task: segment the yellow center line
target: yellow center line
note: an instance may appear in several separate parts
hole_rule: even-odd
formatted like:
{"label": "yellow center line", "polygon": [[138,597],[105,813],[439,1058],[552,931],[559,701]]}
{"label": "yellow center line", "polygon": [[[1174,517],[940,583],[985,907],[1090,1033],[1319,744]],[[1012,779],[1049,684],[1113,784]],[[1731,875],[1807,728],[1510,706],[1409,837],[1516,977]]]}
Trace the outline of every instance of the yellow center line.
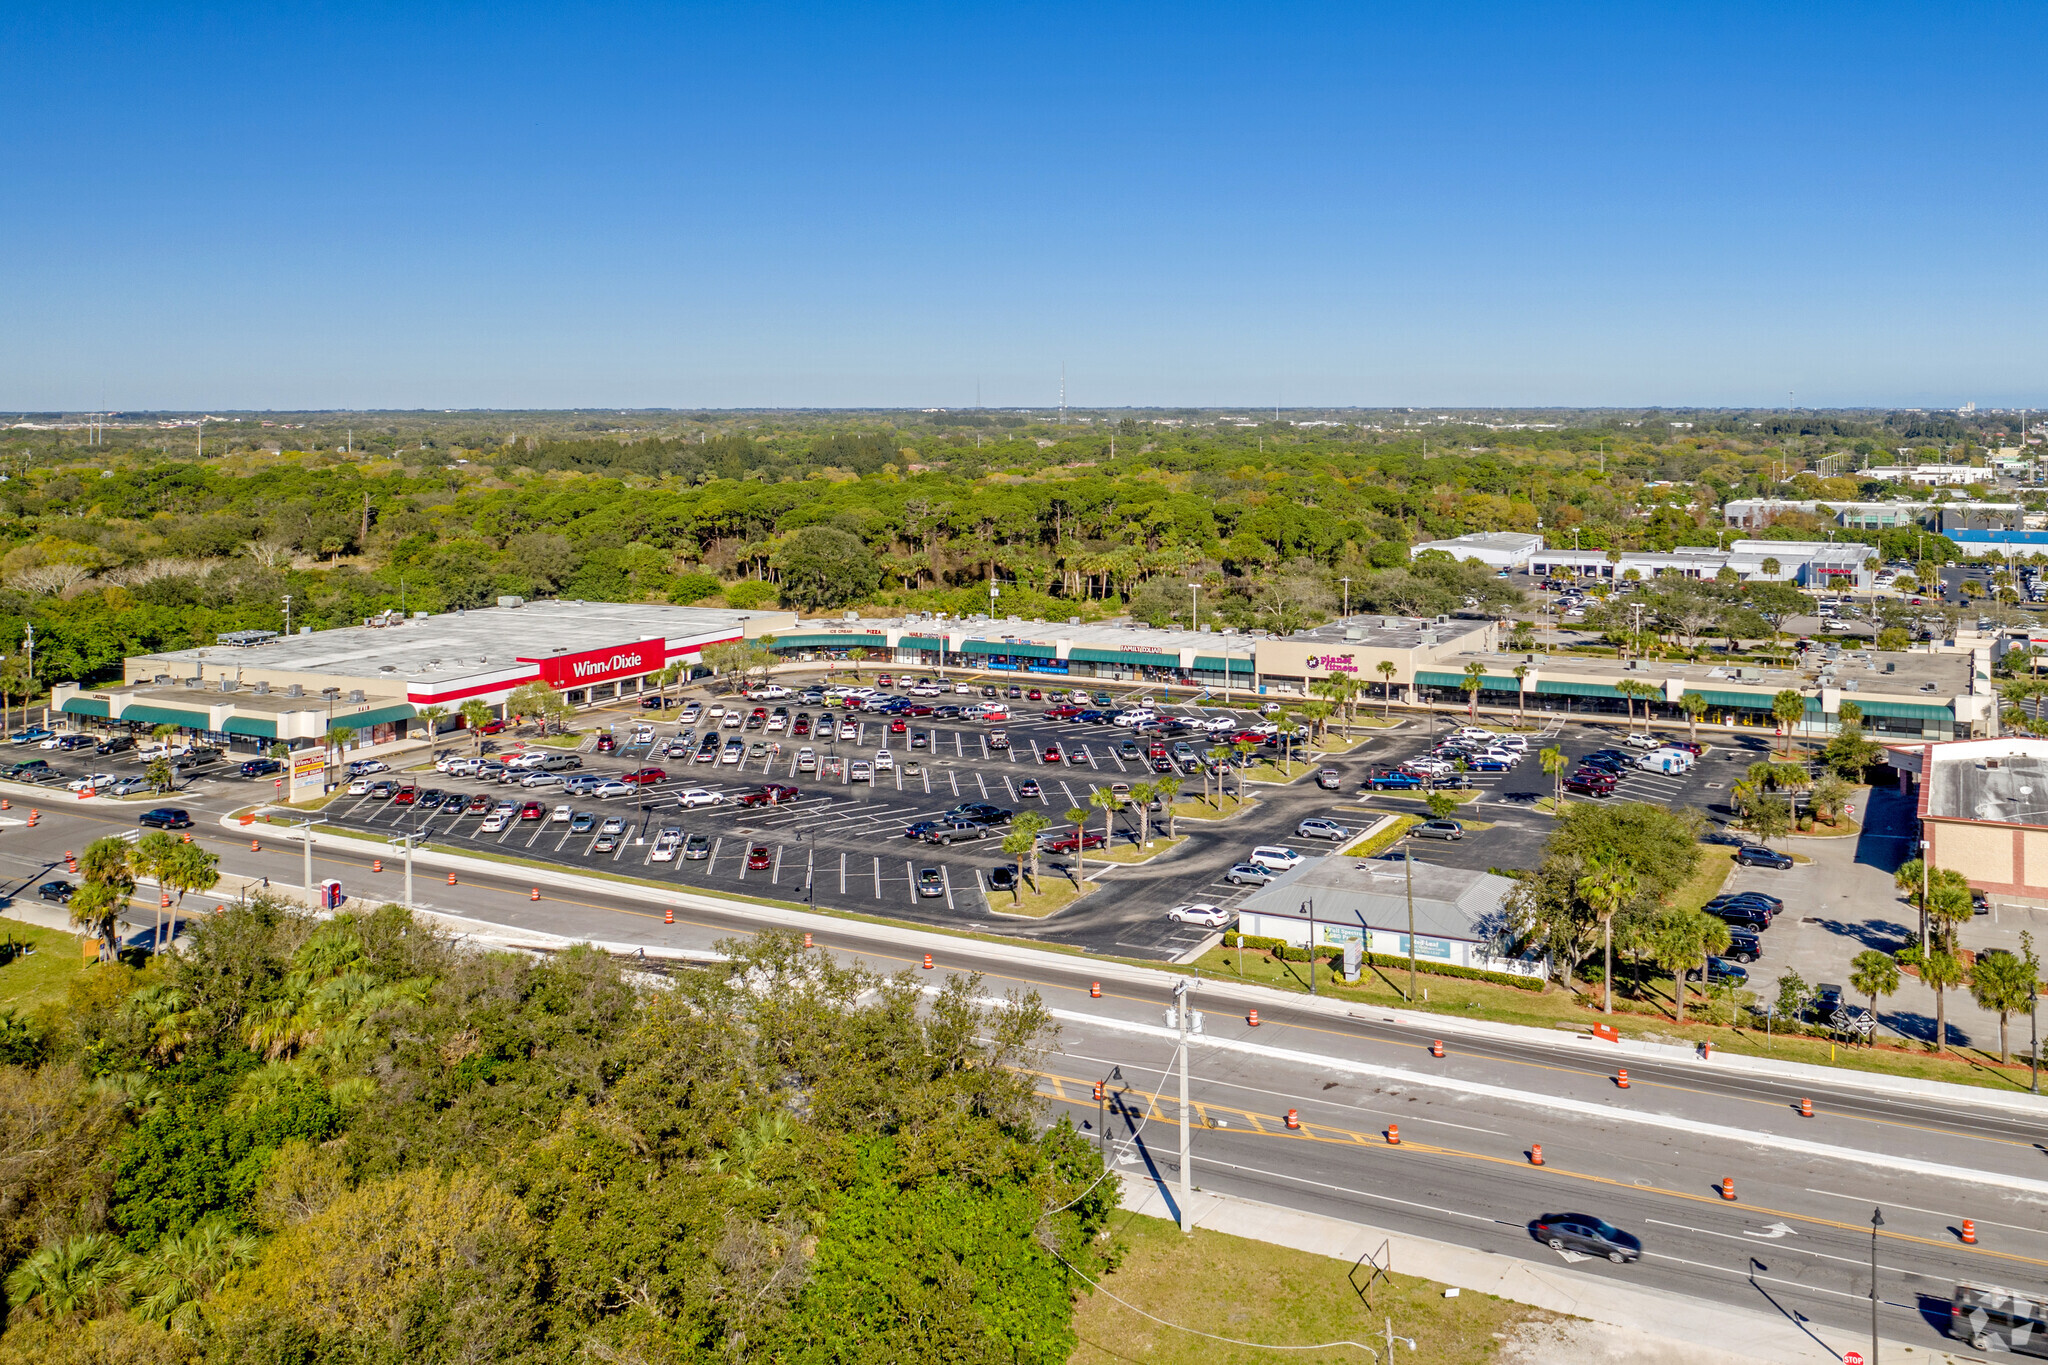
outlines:
{"label": "yellow center line", "polygon": [[[1646,1185],[1548,1165],[1532,1167],[1525,1158],[1499,1156],[1404,1139],[1398,1146],[1386,1143],[1382,1134],[1302,1121],[1300,1129],[1275,1131],[1264,1126],[1258,1113],[1214,1105],[1218,1112],[1242,1116],[1256,1135],[1346,1145],[1366,1145],[1393,1155],[1432,1155],[1477,1162],[1712,1206],[1737,1208],[1748,1214],[1783,1219],[1859,1235],[1869,1230],[1866,1226],[1684,1191]],[[1981,1245],[1967,1245],[1886,1229],[1879,1235],[1900,1242],[1982,1256],[2026,1265],[2048,1267],[2048,1260],[1997,1250]],[[1134,1089],[1116,1092],[1121,1103],[1128,1108],[1132,1097],[1145,1101],[1144,1117],[1158,1117],[1165,1122],[1175,1122],[1161,1093]],[[1026,1072],[1050,1083],[1065,1079],[1044,1072]]]}

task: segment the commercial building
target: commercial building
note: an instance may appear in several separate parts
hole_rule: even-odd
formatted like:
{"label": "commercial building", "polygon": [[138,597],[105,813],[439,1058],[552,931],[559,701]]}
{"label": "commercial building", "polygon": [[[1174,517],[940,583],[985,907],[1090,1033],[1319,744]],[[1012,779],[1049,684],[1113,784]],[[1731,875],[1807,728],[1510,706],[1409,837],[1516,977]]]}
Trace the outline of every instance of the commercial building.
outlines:
{"label": "commercial building", "polygon": [[1987,468],[1962,465],[1920,464],[1908,466],[1878,466],[1855,471],[1855,478],[1908,483],[1926,486],[1960,486],[1993,482],[1998,472]]}
{"label": "commercial building", "polygon": [[[1019,619],[913,617],[882,620],[815,621],[776,631],[775,649],[787,660],[860,658],[884,666],[950,667],[1017,674],[1040,679],[1172,683],[1203,688],[1215,694],[1305,694],[1310,682],[1345,675],[1370,683],[1406,683],[1420,669],[1467,648],[1491,647],[1500,626],[1494,620],[1443,616],[1432,619],[1373,615],[1348,617],[1288,636],[1229,630],[1156,629],[1137,622],[1052,623]],[[1379,666],[1392,665],[1391,679]]]}
{"label": "commercial building", "polygon": [[1844,528],[1877,530],[1924,525],[1936,530],[1998,520],[2017,525],[2025,510],[2020,503],[1969,500],[1939,503],[1901,499],[1871,502],[1755,498],[1730,500],[1723,506],[1723,524],[1727,527],[1761,531],[1791,513],[1828,518]]}
{"label": "commercial building", "polygon": [[1860,725],[1874,735],[1946,740],[1991,732],[1997,698],[1990,685],[1990,645],[1968,653],[1879,652],[1829,643],[1815,646],[1795,668],[1773,668],[1664,660],[1626,660],[1584,655],[1470,652],[1451,656],[1418,671],[1411,699],[1452,706],[1467,702],[1465,665],[1481,665],[1479,704],[1568,717],[1648,716],[1668,724],[1686,721],[1681,697],[1696,692],[1708,705],[1701,721],[1713,725],[1752,726],[1776,733],[1775,700],[1782,691],[1795,691],[1803,698],[1803,713],[1793,727],[1795,735],[1820,740],[1840,729],[1842,703],[1854,703],[1861,712]]}
{"label": "commercial building", "polygon": [[2003,897],[2048,901],[2048,739],[2014,737],[1890,747],[1888,763],[1900,772],[1903,789],[1914,799],[1929,866],[1960,872],[1976,890]]}
{"label": "commercial building", "polygon": [[1448,539],[1421,543],[1410,548],[1411,559],[1430,551],[1444,552],[1461,561],[1475,560],[1497,569],[1517,569],[1527,566],[1534,555],[1543,548],[1543,536],[1530,533],[1489,532],[1467,534]]}
{"label": "commercial building", "polygon": [[1943,533],[1968,557],[2023,558],[2048,551],[2048,530],[1958,529]]}
{"label": "commercial building", "polygon": [[1532,574],[1618,581],[1633,575],[1646,580],[1668,572],[1691,578],[1714,579],[1724,567],[1745,581],[1786,581],[1817,589],[1869,588],[1873,581],[1878,556],[1875,548],[1855,542],[1739,540],[1724,550],[1708,547],[1678,547],[1668,552],[1620,551],[1612,560],[1604,550],[1545,549],[1532,556],[1529,567]]}
{"label": "commercial building", "polygon": [[393,613],[358,626],[286,636],[242,631],[208,647],[135,656],[125,660],[122,684],[98,689],[63,683],[53,689],[53,709],[83,721],[135,727],[169,724],[216,743],[245,749],[316,743],[338,727],[374,742],[401,737],[417,724],[423,708],[444,707],[451,718],[465,701],[479,700],[499,715],[510,692],[536,680],[562,691],[573,705],[594,704],[653,687],[652,678],[676,662],[694,666],[707,646],[768,633],[796,619],[787,612],[740,612],[676,606],[506,599],[501,607],[406,617]]}
{"label": "commercial building", "polygon": [[1548,970],[1544,958],[1511,954],[1513,936],[1506,902],[1517,883],[1503,876],[1425,863],[1332,856],[1309,857],[1238,904],[1239,929],[1247,935],[1280,939],[1295,947],[1361,945],[1366,953],[1406,957],[1409,952],[1409,925],[1413,923],[1415,955],[1420,962],[1539,977]]}

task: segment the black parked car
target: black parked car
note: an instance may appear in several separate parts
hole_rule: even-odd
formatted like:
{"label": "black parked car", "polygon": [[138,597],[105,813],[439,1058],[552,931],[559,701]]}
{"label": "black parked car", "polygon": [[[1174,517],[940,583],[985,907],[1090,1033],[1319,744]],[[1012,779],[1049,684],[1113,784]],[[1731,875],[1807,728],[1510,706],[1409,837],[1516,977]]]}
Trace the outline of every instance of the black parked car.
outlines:
{"label": "black parked car", "polygon": [[1703,908],[1707,913],[1719,917],[1730,925],[1761,930],[1769,927],[1771,917],[1762,907],[1738,903],[1710,903]]}
{"label": "black parked car", "polygon": [[1019,867],[1015,864],[1006,864],[991,869],[988,874],[988,886],[991,891],[1014,891],[1019,883]]}
{"label": "black parked car", "polygon": [[193,822],[187,811],[179,808],[156,808],[141,814],[138,818],[138,823],[144,826],[161,829],[183,829],[192,827]]}
{"label": "black parked car", "polygon": [[129,736],[112,736],[98,743],[95,749],[96,753],[104,755],[129,751],[135,748],[135,741]]}
{"label": "black parked car", "polygon": [[1596,1256],[1603,1256],[1617,1264],[1635,1261],[1640,1258],[1642,1247],[1639,1239],[1596,1217],[1573,1213],[1546,1214],[1531,1224],[1531,1232],[1553,1250],[1570,1250]]}
{"label": "black parked car", "polygon": [[1730,944],[1724,955],[1730,961],[1745,964],[1755,962],[1761,956],[1762,948],[1761,938],[1755,931],[1731,927]]}
{"label": "black parked car", "polygon": [[240,774],[246,778],[252,778],[275,775],[284,771],[284,763],[280,760],[269,758],[260,758],[246,761],[240,765]]}
{"label": "black parked car", "polygon": [[41,884],[37,889],[38,896],[43,900],[65,903],[70,900],[76,889],[73,883],[58,879]]}
{"label": "black parked car", "polygon": [[1734,861],[1740,865],[1768,867],[1779,870],[1791,869],[1795,863],[1790,855],[1759,845],[1741,847],[1734,856]]}
{"label": "black parked car", "polygon": [[[1709,956],[1705,969],[1707,983],[1715,985],[1726,984],[1741,986],[1748,982],[1748,974],[1744,968],[1719,956]],[[1690,981],[1701,980],[1701,969],[1694,968],[1686,973],[1686,979]]]}

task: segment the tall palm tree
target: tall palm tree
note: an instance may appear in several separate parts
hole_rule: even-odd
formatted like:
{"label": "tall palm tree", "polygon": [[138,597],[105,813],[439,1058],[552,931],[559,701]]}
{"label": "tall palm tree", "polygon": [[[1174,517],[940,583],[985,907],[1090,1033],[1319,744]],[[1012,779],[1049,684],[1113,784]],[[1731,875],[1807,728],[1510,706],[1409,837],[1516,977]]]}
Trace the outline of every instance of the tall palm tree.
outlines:
{"label": "tall palm tree", "polygon": [[1028,851],[1031,882],[1036,893],[1038,883],[1038,838],[1053,822],[1040,811],[1024,811],[1018,813],[1011,822],[1013,832],[1027,836],[1030,840]]}
{"label": "tall palm tree", "polygon": [[132,848],[123,840],[115,836],[91,841],[80,858],[81,885],[69,902],[71,923],[87,927],[103,941],[104,956],[111,957],[118,952],[118,916],[128,903],[135,887],[135,873],[131,862]]}
{"label": "tall palm tree", "polygon": [[[1249,740],[1234,740],[1231,746],[1239,760],[1246,758],[1260,746]],[[1235,769],[1238,777],[1238,796],[1240,800],[1244,799],[1244,768],[1240,766]],[[1221,788],[1221,782],[1219,778],[1219,793]]]}
{"label": "tall palm tree", "polygon": [[1291,778],[1291,762],[1294,736],[1300,733],[1303,727],[1296,713],[1289,712],[1283,714],[1276,723],[1276,730],[1282,741],[1283,764],[1286,774]]}
{"label": "tall palm tree", "polygon": [[157,904],[155,927],[152,939],[152,952],[159,951],[162,945],[164,903],[169,897],[169,870],[181,844],[177,837],[159,829],[139,837],[130,855],[129,865],[135,876],[152,879],[158,884],[160,893]]}
{"label": "tall palm tree", "polygon": [[1134,804],[1139,816],[1139,841],[1141,846],[1147,845],[1149,838],[1149,804],[1157,794],[1155,786],[1147,781],[1130,785],[1129,800]]}
{"label": "tall palm tree", "polygon": [[1102,812],[1104,821],[1105,853],[1111,849],[1114,834],[1114,814],[1122,807],[1123,799],[1107,787],[1096,787],[1090,794],[1087,804]]}
{"label": "tall palm tree", "polygon": [[1555,747],[1548,747],[1541,751],[1540,758],[1541,769],[1546,776],[1553,778],[1554,783],[1553,812],[1561,812],[1562,800],[1562,778],[1569,762],[1562,750]]}
{"label": "tall palm tree", "polygon": [[1075,851],[1077,883],[1085,879],[1085,852],[1086,822],[1089,817],[1089,812],[1085,807],[1075,806],[1068,808],[1064,813],[1066,819],[1074,825],[1076,833],[1076,844]]}
{"label": "tall palm tree", "polygon": [[430,705],[419,710],[418,719],[426,723],[427,735],[430,742],[437,738],[441,728],[441,722],[451,713],[448,707],[437,705]]}
{"label": "tall palm tree", "polygon": [[1687,717],[1689,729],[1689,742],[1697,743],[1697,723],[1710,707],[1703,694],[1689,690],[1681,694],[1678,704],[1680,708]]}
{"label": "tall palm tree", "polygon": [[1391,692],[1392,682],[1398,671],[1397,665],[1391,660],[1381,660],[1376,666],[1376,671],[1381,675],[1383,696],[1383,719],[1390,718]]}
{"label": "tall palm tree", "polygon": [[1161,802],[1167,817],[1169,839],[1175,837],[1175,806],[1182,782],[1180,776],[1169,776],[1158,777],[1150,784],[1153,792]]}
{"label": "tall palm tree", "polygon": [[1475,659],[1464,666],[1462,688],[1468,692],[1468,719],[1476,720],[1476,701],[1485,681],[1485,665]]}
{"label": "tall palm tree", "polygon": [[1636,874],[1624,867],[1609,868],[1594,862],[1590,871],[1578,879],[1576,886],[1577,893],[1595,913],[1602,925],[1603,943],[1603,1013],[1612,1014],[1612,924],[1615,914],[1635,897],[1638,886]]}
{"label": "tall palm tree", "polygon": [[1517,699],[1517,723],[1518,727],[1525,723],[1526,680],[1531,671],[1530,666],[1525,663],[1516,665],[1511,672],[1518,682]]}
{"label": "tall palm tree", "polygon": [[193,891],[209,890],[219,882],[219,856],[197,844],[180,843],[165,865],[164,872],[169,887],[180,910],[184,896]]}

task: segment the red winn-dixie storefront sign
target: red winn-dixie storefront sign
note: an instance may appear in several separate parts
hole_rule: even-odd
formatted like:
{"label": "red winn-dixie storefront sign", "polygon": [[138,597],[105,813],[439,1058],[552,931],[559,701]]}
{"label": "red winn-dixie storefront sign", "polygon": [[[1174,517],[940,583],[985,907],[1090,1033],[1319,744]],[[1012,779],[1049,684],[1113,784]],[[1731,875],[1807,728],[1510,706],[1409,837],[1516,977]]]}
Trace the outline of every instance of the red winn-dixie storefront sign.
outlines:
{"label": "red winn-dixie storefront sign", "polygon": [[667,642],[659,637],[630,644],[609,646],[587,651],[536,658],[521,657],[520,662],[536,664],[540,680],[557,689],[575,689],[621,677],[635,676],[661,669],[667,662]]}

